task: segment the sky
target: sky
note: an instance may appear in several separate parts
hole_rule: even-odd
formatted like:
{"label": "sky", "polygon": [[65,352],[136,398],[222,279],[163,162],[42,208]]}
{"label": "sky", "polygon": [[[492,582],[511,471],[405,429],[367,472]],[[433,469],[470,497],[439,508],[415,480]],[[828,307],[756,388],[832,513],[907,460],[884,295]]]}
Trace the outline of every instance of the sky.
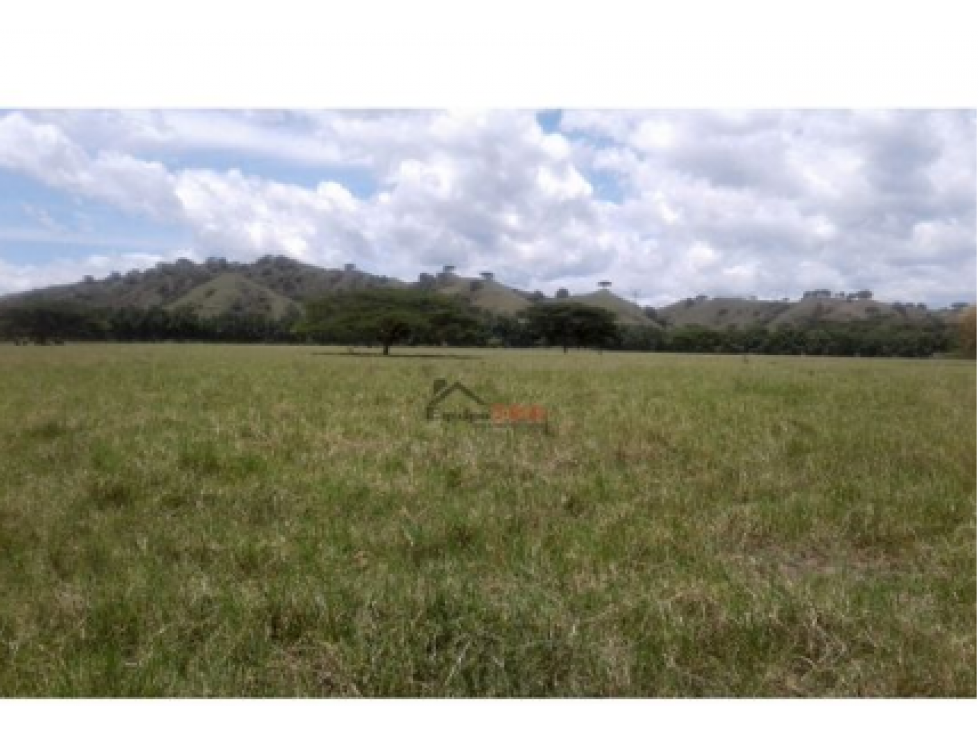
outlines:
{"label": "sky", "polygon": [[149,267],[160,261],[222,257],[245,263],[266,255],[283,255],[330,268],[354,262],[361,270],[411,280],[451,263],[464,276],[492,270],[500,281],[552,295],[558,287],[586,293],[606,278],[618,294],[656,306],[694,295],[796,298],[808,289],[871,290],[882,300],[944,305],[976,299],[976,111],[513,110],[311,111],[81,111],[0,111],[0,294]]}

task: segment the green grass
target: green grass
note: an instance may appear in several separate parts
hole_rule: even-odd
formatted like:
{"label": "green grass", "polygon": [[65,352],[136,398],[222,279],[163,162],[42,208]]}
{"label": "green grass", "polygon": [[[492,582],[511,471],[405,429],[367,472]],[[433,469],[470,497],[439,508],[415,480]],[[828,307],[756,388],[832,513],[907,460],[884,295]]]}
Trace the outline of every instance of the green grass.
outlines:
{"label": "green grass", "polygon": [[[478,279],[453,276],[438,284],[437,292],[444,295],[453,296],[460,296],[478,308],[498,314],[514,315],[533,304],[529,300],[519,295],[506,286],[498,282]],[[477,290],[472,292],[471,287],[473,283],[477,284]]]}
{"label": "green grass", "polygon": [[606,290],[599,290],[591,293],[569,296],[569,301],[606,309],[615,314],[618,322],[623,325],[656,326],[646,315],[642,308],[633,303]]}
{"label": "green grass", "polygon": [[197,286],[172,303],[169,308],[191,307],[204,317],[217,317],[223,314],[232,313],[237,309],[244,313],[257,313],[272,318],[281,318],[292,308],[298,308],[299,304],[284,296],[262,285],[248,279],[245,275],[238,273],[223,273]]}
{"label": "green grass", "polygon": [[[972,362],[713,357],[505,351],[439,351],[478,359],[383,359],[321,348],[71,345],[60,348],[0,346],[0,696],[975,696],[976,686],[976,370]],[[425,422],[424,405],[436,377],[461,380],[490,402],[541,403],[551,411],[550,431]]]}

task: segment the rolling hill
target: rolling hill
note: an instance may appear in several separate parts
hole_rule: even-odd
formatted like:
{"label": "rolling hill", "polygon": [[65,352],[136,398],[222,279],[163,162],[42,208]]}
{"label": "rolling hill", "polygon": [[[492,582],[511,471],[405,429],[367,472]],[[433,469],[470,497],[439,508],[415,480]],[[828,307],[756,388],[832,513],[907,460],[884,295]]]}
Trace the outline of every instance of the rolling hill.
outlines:
{"label": "rolling hill", "polygon": [[275,319],[283,318],[290,309],[296,309],[301,306],[295,301],[251,280],[241,273],[228,272],[219,275],[194,288],[166,307],[171,308],[189,307],[203,317],[214,317],[228,312],[253,314]]}
{"label": "rolling hill", "polygon": [[658,324],[647,317],[642,308],[606,290],[600,290],[593,293],[569,296],[566,300],[592,306],[604,308],[614,313],[619,323],[624,325],[645,326],[655,328],[660,328]]}
{"label": "rolling hill", "polygon": [[221,258],[210,258],[201,264],[183,258],[173,263],[161,263],[144,271],[134,270],[124,274],[115,273],[104,279],[87,278],[79,283],[48,287],[0,298],[2,303],[48,300],[67,301],[94,307],[174,307],[178,305],[200,306],[212,312],[238,305],[253,313],[277,312],[293,303],[298,304],[317,295],[338,290],[372,287],[406,287],[401,281],[360,271],[350,265],[340,269],[329,269],[303,263],[290,258],[268,256],[250,264],[231,263]]}
{"label": "rolling hill", "polygon": [[713,298],[700,297],[687,299],[655,310],[655,319],[666,327],[700,326],[716,329],[762,326],[769,328],[788,327],[805,327],[821,323],[831,324],[873,321],[900,324],[955,323],[962,312],[958,309],[929,309],[921,305],[882,302],[870,299],[850,300],[843,298],[804,298],[798,301],[770,301],[739,298]]}
{"label": "rolling hill", "polygon": [[791,307],[790,304],[777,301],[763,301],[735,298],[717,298],[713,299],[687,299],[663,308],[656,309],[656,319],[670,328],[695,325],[712,328],[743,327],[760,324],[766,325],[784,311]]}
{"label": "rolling hill", "polygon": [[802,326],[820,322],[829,323],[847,323],[856,321],[883,320],[894,322],[924,323],[930,320],[928,309],[912,305],[890,304],[869,299],[849,301],[843,299],[821,298],[802,299],[778,314],[770,323],[776,327],[781,325]]}
{"label": "rolling hill", "polygon": [[468,278],[452,274],[440,274],[436,280],[436,291],[444,295],[453,295],[461,297],[474,306],[492,312],[512,316],[531,305],[531,301],[514,290],[491,279],[479,278]]}
{"label": "rolling hill", "polygon": [[[53,286],[0,297],[0,305],[42,301],[66,301],[92,307],[118,308],[127,307],[175,309],[188,306],[208,317],[224,313],[249,314],[278,318],[309,299],[331,292],[363,288],[427,288],[445,295],[459,296],[477,308],[501,315],[514,316],[542,297],[494,280],[489,272],[481,278],[460,276],[449,269],[435,275],[424,273],[413,283],[361,271],[350,263],[340,268],[324,268],[281,256],[266,256],[249,265],[212,257],[199,264],[186,259],[98,279],[86,278],[80,283]],[[963,312],[961,308],[928,309],[922,304],[885,303],[868,298],[806,297],[798,301],[770,301],[747,298],[689,298],[661,308],[641,307],[605,289],[594,292],[567,296],[567,300],[612,310],[620,324],[672,329],[687,326],[700,326],[713,329],[792,326],[805,327],[820,323],[876,322],[923,325],[956,323]]]}
{"label": "rolling hill", "polygon": [[243,274],[250,280],[296,302],[301,302],[328,292],[375,287],[407,287],[405,283],[397,279],[375,275],[358,270],[354,265],[347,265],[340,269],[331,269],[310,265],[285,257],[265,257],[250,265],[244,266]]}

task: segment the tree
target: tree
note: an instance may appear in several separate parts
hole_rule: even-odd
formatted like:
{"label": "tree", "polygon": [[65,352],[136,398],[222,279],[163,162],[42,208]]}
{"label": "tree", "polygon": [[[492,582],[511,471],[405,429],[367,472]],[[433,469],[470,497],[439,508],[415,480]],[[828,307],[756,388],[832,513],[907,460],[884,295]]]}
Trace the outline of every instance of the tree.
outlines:
{"label": "tree", "polygon": [[68,302],[44,301],[4,307],[0,313],[0,330],[5,336],[20,340],[33,341],[39,345],[68,338],[90,338],[101,334],[102,327],[91,310]]}
{"label": "tree", "polygon": [[388,356],[391,346],[411,339],[424,343],[472,343],[478,339],[479,323],[462,301],[426,291],[410,289],[388,289],[379,288],[335,293],[307,304],[305,318],[296,326],[298,333],[314,340],[343,343],[381,343],[383,354]]}
{"label": "tree", "polygon": [[804,340],[805,350],[807,354],[822,355],[828,354],[831,347],[832,337],[826,330],[817,328],[806,333]]}
{"label": "tree", "polygon": [[606,309],[572,302],[537,304],[526,309],[521,314],[527,319],[529,331],[537,338],[546,340],[547,343],[561,346],[566,353],[570,346],[608,346],[617,338],[618,331],[615,321],[615,314]]}
{"label": "tree", "polygon": [[533,347],[534,339],[524,320],[508,314],[497,314],[490,312],[484,312],[483,317],[484,326],[486,333],[487,343],[507,347]]}
{"label": "tree", "polygon": [[833,295],[832,291],[828,289],[814,289],[816,290],[806,291],[803,294],[803,300],[818,298],[831,298]]}
{"label": "tree", "polygon": [[977,310],[975,305],[966,309],[959,324],[959,333],[961,349],[967,357],[976,358],[977,350]]}
{"label": "tree", "polygon": [[567,288],[559,288],[555,294],[555,299],[564,299],[569,298],[570,294]]}
{"label": "tree", "polygon": [[628,351],[657,351],[663,347],[664,343],[663,332],[659,329],[653,327],[636,325],[627,325],[619,328],[620,337],[616,346],[620,349]]}

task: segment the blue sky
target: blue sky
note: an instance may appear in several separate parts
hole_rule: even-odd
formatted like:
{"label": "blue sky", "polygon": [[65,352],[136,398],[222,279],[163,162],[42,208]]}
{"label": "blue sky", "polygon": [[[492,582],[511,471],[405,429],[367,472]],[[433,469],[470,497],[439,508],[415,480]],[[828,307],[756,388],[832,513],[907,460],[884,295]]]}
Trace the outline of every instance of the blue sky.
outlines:
{"label": "blue sky", "polygon": [[266,254],[283,254],[328,267],[355,261],[362,269],[408,279],[451,262],[463,273],[490,269],[510,284],[551,292],[561,287],[584,292],[608,278],[615,290],[657,305],[695,294],[794,297],[811,288],[872,289],[883,299],[940,304],[976,298],[976,120],[972,111],[469,111],[8,111],[0,112],[0,293],[150,266],[160,260],[217,256],[248,262]]}

